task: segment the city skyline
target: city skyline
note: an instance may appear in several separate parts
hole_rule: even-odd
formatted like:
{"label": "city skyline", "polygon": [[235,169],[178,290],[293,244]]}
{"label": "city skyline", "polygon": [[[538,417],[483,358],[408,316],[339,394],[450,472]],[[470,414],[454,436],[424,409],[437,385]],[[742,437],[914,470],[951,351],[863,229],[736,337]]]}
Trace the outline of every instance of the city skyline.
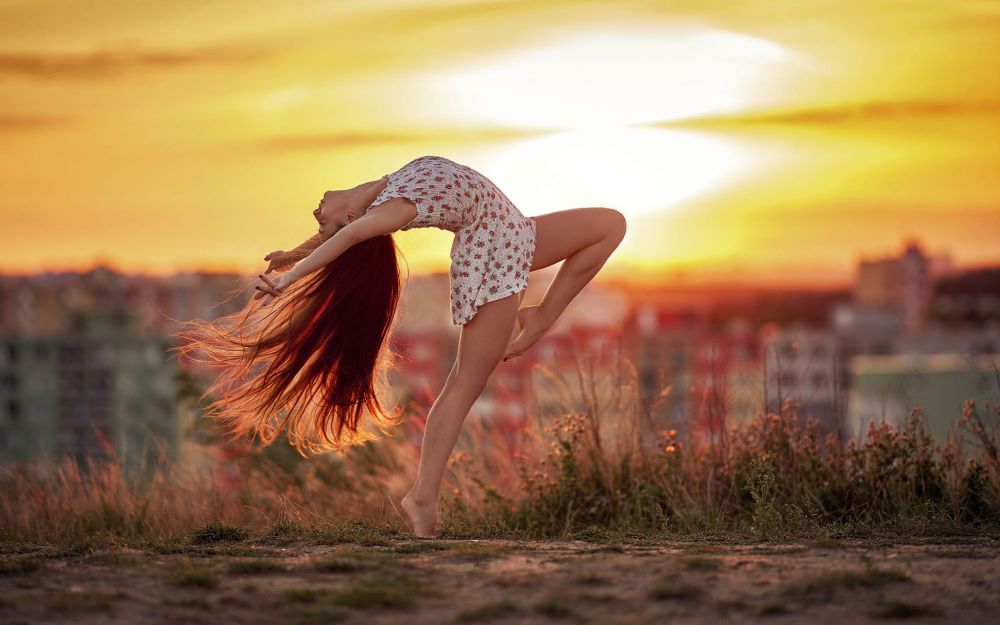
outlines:
{"label": "city skyline", "polygon": [[[611,395],[624,376],[634,374],[644,397],[659,395],[667,386],[670,399],[655,416],[692,444],[711,445],[729,428],[744,424],[763,411],[776,413],[787,399],[794,401],[827,432],[843,438],[864,438],[867,421],[875,415],[899,423],[918,396],[935,438],[945,440],[949,416],[968,397],[993,392],[991,366],[1000,345],[1000,299],[989,284],[1000,268],[982,273],[939,275],[919,246],[912,246],[893,258],[861,259],[851,293],[812,294],[727,290],[710,294],[694,289],[669,293],[588,286],[532,351],[500,367],[486,394],[472,407],[476,418],[511,428],[534,412],[558,408],[565,386],[550,383],[552,374],[568,383],[585,368],[596,374]],[[179,361],[169,354],[178,322],[194,318],[209,319],[238,311],[249,295],[239,274],[181,274],[168,278],[118,274],[105,268],[88,273],[17,277],[0,273],[0,447],[22,459],[62,449],[82,457],[99,450],[89,420],[118,446],[138,447],[142,426],[176,434],[181,407],[168,398],[210,380],[216,372],[204,362]],[[417,276],[412,289],[406,289],[391,340],[402,365],[392,376],[393,402],[427,407],[445,382],[459,342],[442,294],[448,291],[447,275]],[[135,381],[139,363],[149,369],[139,377],[147,386]],[[526,297],[539,296],[537,282]]]}

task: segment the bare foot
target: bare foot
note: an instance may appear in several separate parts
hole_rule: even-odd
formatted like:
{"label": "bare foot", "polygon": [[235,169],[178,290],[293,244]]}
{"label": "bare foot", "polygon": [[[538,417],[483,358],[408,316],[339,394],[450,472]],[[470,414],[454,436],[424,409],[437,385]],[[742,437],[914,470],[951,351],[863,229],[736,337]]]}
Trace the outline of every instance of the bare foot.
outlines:
{"label": "bare foot", "polygon": [[509,345],[503,358],[506,361],[520,355],[526,351],[546,333],[551,325],[542,314],[540,306],[536,305],[519,308],[517,315],[521,331]]}
{"label": "bare foot", "polygon": [[435,538],[437,534],[438,515],[437,502],[430,504],[424,504],[416,502],[409,493],[401,500],[400,504],[407,516],[414,533],[416,536],[426,538]]}

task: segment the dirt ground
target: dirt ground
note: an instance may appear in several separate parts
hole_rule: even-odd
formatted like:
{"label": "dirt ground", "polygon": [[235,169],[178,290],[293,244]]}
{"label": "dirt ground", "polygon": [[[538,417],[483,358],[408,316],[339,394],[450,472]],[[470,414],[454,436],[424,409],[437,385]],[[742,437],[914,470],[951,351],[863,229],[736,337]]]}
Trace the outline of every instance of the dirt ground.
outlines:
{"label": "dirt ground", "polygon": [[22,623],[142,623],[351,624],[534,623],[652,624],[659,623],[880,623],[893,621],[977,624],[1000,621],[1000,540],[971,539],[947,544],[880,544],[825,541],[777,545],[737,545],[677,543],[650,545],[594,544],[580,541],[534,542],[491,540],[393,540],[377,545],[340,544],[236,545],[167,549],[102,551],[78,554],[31,548],[6,548],[0,558],[0,622],[11,625]]}

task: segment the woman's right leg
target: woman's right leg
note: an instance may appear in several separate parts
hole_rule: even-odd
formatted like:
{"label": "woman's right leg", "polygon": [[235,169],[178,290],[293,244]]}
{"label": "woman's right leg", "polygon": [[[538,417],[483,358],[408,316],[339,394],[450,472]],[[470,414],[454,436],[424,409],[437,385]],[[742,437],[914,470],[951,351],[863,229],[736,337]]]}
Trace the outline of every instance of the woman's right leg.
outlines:
{"label": "woman's right leg", "polygon": [[472,319],[461,327],[457,356],[443,389],[429,411],[422,440],[418,472],[414,485],[401,503],[409,517],[415,534],[419,536],[434,536],[437,530],[439,490],[444,470],[468,412],[485,387],[490,376],[500,361],[510,339],[520,300],[520,293],[512,295],[481,305]]}
{"label": "woman's right leg", "polygon": [[534,218],[537,226],[536,246],[531,265],[531,272],[565,260],[538,305],[526,307],[518,313],[519,326],[523,326],[506,351],[504,360],[519,356],[541,338],[556,321],[571,301],[596,275],[624,238],[627,225],[624,215],[619,211],[604,207],[587,207],[547,213]]}

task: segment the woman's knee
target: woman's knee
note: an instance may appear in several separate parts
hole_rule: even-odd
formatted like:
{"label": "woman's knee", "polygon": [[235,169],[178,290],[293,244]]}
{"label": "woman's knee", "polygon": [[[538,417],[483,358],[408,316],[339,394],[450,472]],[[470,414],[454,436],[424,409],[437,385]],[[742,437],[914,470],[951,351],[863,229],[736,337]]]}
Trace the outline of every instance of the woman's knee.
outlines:
{"label": "woman's knee", "polygon": [[452,370],[446,382],[454,388],[459,388],[477,395],[481,393],[485,388],[489,378],[490,372],[478,371],[474,371],[455,366]]}
{"label": "woman's knee", "polygon": [[606,221],[605,236],[619,242],[624,239],[627,229],[627,221],[625,216],[620,210],[609,208],[604,208],[603,217]]}
{"label": "woman's knee", "polygon": [[459,385],[463,388],[481,391],[485,388],[491,375],[502,359],[504,350],[498,351],[495,355],[485,350],[477,353],[474,359],[463,359],[460,353],[449,374],[449,380],[454,384]]}

